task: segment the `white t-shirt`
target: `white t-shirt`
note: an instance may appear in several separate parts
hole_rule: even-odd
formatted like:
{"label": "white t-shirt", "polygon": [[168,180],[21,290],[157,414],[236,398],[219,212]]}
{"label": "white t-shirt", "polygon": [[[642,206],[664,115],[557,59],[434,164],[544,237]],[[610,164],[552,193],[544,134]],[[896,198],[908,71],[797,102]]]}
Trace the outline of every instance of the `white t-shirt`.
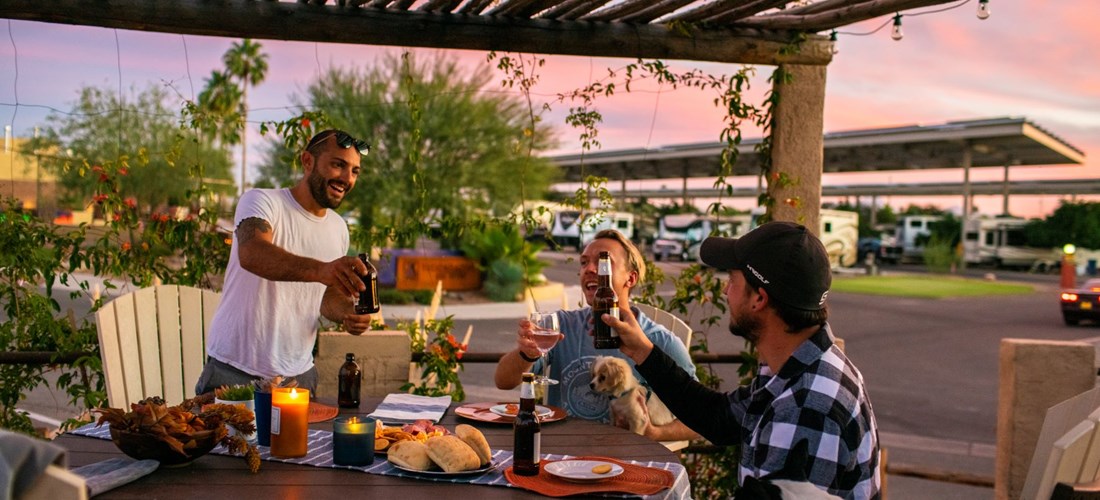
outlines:
{"label": "white t-shirt", "polygon": [[[267,280],[241,268],[238,255],[238,239],[234,237],[225,277],[222,299],[213,319],[207,341],[207,355],[252,375],[266,377],[278,375],[292,376],[307,372],[313,365],[312,353],[320,316],[320,305],[326,286],[315,282],[279,282]],[[346,222],[332,210],[327,210],[324,217],[316,217],[300,206],[288,189],[252,189],[241,196],[234,218],[236,225],[249,218],[260,218],[270,223],[273,231],[273,244],[293,254],[326,262],[345,256],[349,248],[349,235]]]}

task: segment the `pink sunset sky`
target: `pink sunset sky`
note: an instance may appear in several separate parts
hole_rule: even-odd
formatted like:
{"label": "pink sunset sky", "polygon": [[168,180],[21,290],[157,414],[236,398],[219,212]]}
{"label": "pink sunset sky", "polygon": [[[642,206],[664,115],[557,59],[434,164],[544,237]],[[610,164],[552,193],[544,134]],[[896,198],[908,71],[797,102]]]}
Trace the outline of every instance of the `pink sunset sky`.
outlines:
{"label": "pink sunset sky", "polygon": [[[829,132],[1011,116],[1023,116],[1086,153],[1085,165],[1068,167],[1019,167],[1012,169],[1011,179],[1093,178],[1100,182],[1100,31],[1100,2],[1089,0],[990,0],[993,15],[985,21],[975,18],[976,0],[903,12],[904,40],[891,41],[889,25],[872,34],[866,34],[891,21],[887,16],[840,29],[837,54],[829,67],[824,128]],[[17,137],[28,137],[36,126],[45,126],[50,108],[67,112],[85,85],[118,89],[142,89],[151,84],[172,86],[187,99],[197,94],[212,70],[222,68],[221,57],[234,40],[19,21],[0,20],[0,124],[10,125]],[[605,119],[598,130],[603,151],[717,141],[723,113],[711,103],[715,95],[694,89],[674,89],[647,82],[596,102]],[[270,66],[265,82],[250,91],[250,179],[264,139],[258,135],[258,122],[294,116],[290,96],[301,91],[329,66],[366,67],[387,53],[430,52],[424,49],[260,40]],[[555,97],[607,76],[607,68],[620,68],[632,60],[537,55],[545,60],[534,95],[536,109],[551,104],[543,119],[557,128],[560,145],[553,153],[580,152],[579,132],[563,122],[571,103],[559,103]],[[962,181],[961,171],[927,171],[874,174],[829,174],[823,182],[836,184],[938,181]],[[1057,208],[1059,196],[1015,196],[1009,208],[1014,215],[1043,216]],[[961,200],[955,196],[917,199],[897,198],[883,200],[899,208],[913,202],[958,210]],[[699,68],[714,75],[734,73],[737,66],[685,61],[667,61],[677,71]],[[772,67],[758,67],[750,99],[760,104]],[[487,64],[485,52],[449,51],[471,70]],[[975,199],[982,213],[1000,213],[1001,197],[982,196]],[[1000,180],[1002,170],[975,169],[972,180]],[[751,199],[732,201],[739,208],[750,208]],[[746,130],[745,137],[759,137],[757,130]],[[679,179],[660,183],[679,188]],[[755,185],[755,180],[743,179],[738,185]],[[960,8],[931,13],[958,4]],[[487,91],[502,91],[494,84]]]}

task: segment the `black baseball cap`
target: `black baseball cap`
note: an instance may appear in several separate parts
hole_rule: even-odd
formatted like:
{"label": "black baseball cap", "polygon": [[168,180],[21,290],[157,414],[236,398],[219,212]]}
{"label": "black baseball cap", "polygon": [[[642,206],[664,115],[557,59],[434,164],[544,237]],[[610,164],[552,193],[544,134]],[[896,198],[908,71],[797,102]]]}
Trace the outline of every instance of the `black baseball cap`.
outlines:
{"label": "black baseball cap", "polygon": [[821,241],[802,225],[783,221],[776,221],[763,224],[739,238],[708,237],[703,241],[700,251],[700,258],[705,264],[725,271],[740,270],[750,282],[766,290],[771,298],[791,307],[809,311],[816,311],[824,308],[831,282],[831,271],[828,255]]}

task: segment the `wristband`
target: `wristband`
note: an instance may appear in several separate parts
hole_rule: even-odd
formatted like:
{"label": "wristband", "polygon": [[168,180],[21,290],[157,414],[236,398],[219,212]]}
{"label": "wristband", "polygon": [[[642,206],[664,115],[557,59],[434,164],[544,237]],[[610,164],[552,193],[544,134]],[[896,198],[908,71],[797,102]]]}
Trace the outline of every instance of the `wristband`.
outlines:
{"label": "wristband", "polygon": [[518,352],[521,358],[528,362],[533,363],[539,360],[541,358],[537,357],[532,358],[527,356],[522,350],[518,350]]}

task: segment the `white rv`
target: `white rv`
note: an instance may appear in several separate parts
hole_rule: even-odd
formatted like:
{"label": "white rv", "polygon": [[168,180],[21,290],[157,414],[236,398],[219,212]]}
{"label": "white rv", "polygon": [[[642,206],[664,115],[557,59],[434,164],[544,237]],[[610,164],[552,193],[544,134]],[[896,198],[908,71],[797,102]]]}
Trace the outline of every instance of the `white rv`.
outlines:
{"label": "white rv", "polygon": [[573,246],[579,248],[581,237],[580,222],[581,224],[581,211],[573,209],[554,211],[550,235],[554,243],[563,247]]}
{"label": "white rv", "polygon": [[942,216],[932,215],[906,215],[899,218],[896,226],[895,237],[895,249],[892,253],[900,256],[901,262],[912,261],[918,261],[923,259],[924,246],[931,233],[930,228],[931,224],[942,220]]}
{"label": "white rv", "polygon": [[999,267],[1015,267],[1030,268],[1038,261],[1055,261],[1054,250],[1047,248],[1028,247],[1023,227],[1030,222],[1024,219],[1008,217],[981,217],[968,220],[965,233],[964,254],[965,261],[969,264],[984,264]]}
{"label": "white rv", "polygon": [[739,233],[740,227],[747,227],[750,221],[750,215],[726,216],[722,217],[720,222],[716,224],[713,217],[695,214],[675,214],[662,217],[659,222],[658,234],[652,246],[653,255],[655,260],[666,260],[674,257],[685,261],[698,259],[698,251],[702,241],[716,230],[720,233],[729,236]]}
{"label": "white rv", "polygon": [[632,213],[618,212],[592,212],[584,215],[583,219],[579,225],[579,242],[578,249],[582,248],[592,241],[595,235],[599,232],[606,229],[616,229],[630,240],[634,240],[635,236],[634,223],[634,217]]}
{"label": "white rv", "polygon": [[[848,267],[856,264],[858,259],[858,238],[859,216],[858,212],[830,209],[820,209],[820,219],[819,238],[825,247],[833,267]],[[763,208],[759,207],[753,210],[751,220],[739,233],[743,233],[757,226],[757,220],[764,212]]]}

